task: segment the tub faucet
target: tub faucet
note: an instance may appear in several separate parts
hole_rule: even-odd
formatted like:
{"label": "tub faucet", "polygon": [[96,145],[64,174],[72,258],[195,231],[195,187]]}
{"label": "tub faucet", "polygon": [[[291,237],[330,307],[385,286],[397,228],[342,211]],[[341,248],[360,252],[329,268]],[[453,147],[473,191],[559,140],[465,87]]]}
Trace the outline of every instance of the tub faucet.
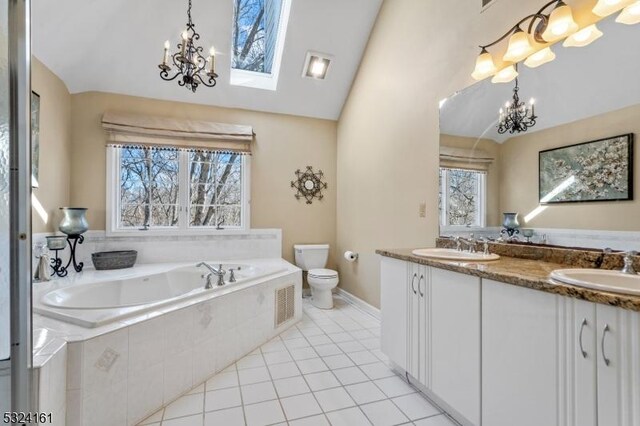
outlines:
{"label": "tub faucet", "polygon": [[204,262],[201,262],[196,265],[196,267],[201,267],[203,266],[211,272],[207,275],[206,274],[207,284],[205,285],[205,289],[209,289],[212,288],[211,277],[214,275],[218,277],[217,284],[219,287],[225,285],[224,278],[225,272],[222,267],[221,263],[217,269],[208,264]]}
{"label": "tub faucet", "polygon": [[633,258],[639,253],[635,251],[630,251],[625,253],[624,254],[624,266],[621,271],[622,273],[627,274],[633,274],[635,275],[637,273],[634,267],[633,263],[634,259]]}

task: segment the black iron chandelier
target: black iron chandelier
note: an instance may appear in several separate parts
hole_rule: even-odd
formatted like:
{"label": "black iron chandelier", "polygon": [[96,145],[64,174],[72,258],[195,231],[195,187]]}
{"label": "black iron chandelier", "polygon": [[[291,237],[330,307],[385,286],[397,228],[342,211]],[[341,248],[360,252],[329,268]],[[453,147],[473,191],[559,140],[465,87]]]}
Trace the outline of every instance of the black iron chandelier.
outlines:
{"label": "black iron chandelier", "polygon": [[535,126],[537,117],[535,111],[534,99],[530,99],[529,105],[519,99],[519,88],[518,79],[516,76],[512,100],[507,102],[504,109],[501,108],[499,112],[499,118],[497,127],[499,135],[508,132],[511,134],[525,132],[530,128]]}
{"label": "black iron chandelier", "polygon": [[[159,66],[160,70],[160,77],[164,80],[171,81],[179,77],[178,84],[194,92],[200,84],[210,87],[214,87],[218,76],[215,72],[215,49],[211,47],[207,60],[202,54],[203,48],[194,44],[200,39],[200,35],[195,31],[195,24],[193,24],[191,14],[192,2],[189,0],[187,14],[188,18],[187,27],[183,32],[181,38],[181,42],[177,44],[178,51],[171,55],[169,51],[170,45],[169,40],[165,41],[163,62]],[[173,69],[170,60],[176,68],[174,75],[170,76],[169,72]]]}

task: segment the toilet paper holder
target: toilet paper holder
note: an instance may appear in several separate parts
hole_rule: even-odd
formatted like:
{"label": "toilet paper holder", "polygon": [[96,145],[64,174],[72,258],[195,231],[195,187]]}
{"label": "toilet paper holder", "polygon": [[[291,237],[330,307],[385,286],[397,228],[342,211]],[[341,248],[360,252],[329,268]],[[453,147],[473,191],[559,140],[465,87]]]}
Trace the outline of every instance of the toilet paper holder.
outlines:
{"label": "toilet paper holder", "polygon": [[358,259],[359,255],[358,253],[350,251],[346,251],[344,254],[344,258],[348,261],[346,262],[354,262]]}

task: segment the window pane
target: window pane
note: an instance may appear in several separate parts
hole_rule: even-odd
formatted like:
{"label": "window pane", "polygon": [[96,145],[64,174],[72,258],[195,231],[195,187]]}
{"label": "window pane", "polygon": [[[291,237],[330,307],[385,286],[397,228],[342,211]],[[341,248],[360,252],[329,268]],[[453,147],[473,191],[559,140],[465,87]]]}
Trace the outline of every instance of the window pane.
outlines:
{"label": "window pane", "polygon": [[449,169],[446,174],[447,178],[446,182],[448,195],[446,209],[447,219],[448,225],[467,226],[479,226],[478,215],[481,201],[479,197],[479,182],[481,173],[473,171],[454,169]]}
{"label": "window pane", "polygon": [[179,192],[179,152],[175,150],[148,148],[123,147],[120,152],[120,200],[121,204],[120,221],[120,227],[167,226],[177,226],[179,218],[177,205]]}
{"label": "window pane", "polygon": [[278,31],[282,5],[282,0],[235,0],[235,11],[233,37],[233,59],[232,68],[269,74],[272,70],[275,50],[278,36]]}
{"label": "window pane", "polygon": [[[223,226],[241,226],[242,173],[242,156],[234,153],[214,152],[193,152],[190,157],[191,162],[190,167],[190,218],[189,222],[191,227],[206,226],[216,227],[219,223]],[[232,205],[231,209],[223,208]]]}

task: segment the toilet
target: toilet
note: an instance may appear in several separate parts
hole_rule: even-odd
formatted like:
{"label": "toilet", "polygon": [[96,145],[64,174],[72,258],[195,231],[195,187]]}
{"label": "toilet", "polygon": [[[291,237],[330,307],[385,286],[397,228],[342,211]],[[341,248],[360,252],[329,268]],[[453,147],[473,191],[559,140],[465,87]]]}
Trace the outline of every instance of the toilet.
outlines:
{"label": "toilet", "polygon": [[323,309],[333,309],[333,304],[332,291],[339,283],[338,273],[336,271],[324,268],[327,262],[329,250],[329,244],[319,244],[315,245],[294,245],[295,259],[296,265],[303,270],[308,272],[307,277],[307,281],[311,289],[311,303],[316,307]]}

